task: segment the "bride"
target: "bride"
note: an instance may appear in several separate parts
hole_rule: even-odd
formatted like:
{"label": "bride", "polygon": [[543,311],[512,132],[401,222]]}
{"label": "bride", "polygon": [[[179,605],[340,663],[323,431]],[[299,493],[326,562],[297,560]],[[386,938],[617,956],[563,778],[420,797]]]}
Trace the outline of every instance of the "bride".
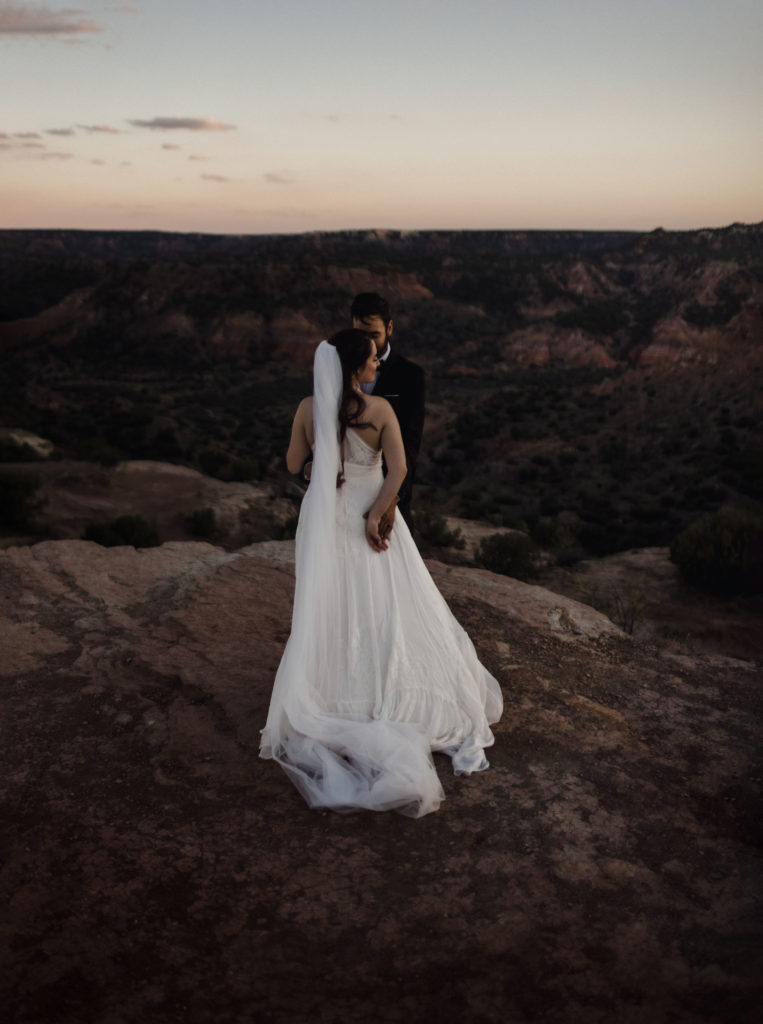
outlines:
{"label": "bride", "polygon": [[[378,363],[375,344],[363,330],[343,330],[318,346],[314,363],[314,397],[302,400],[295,415],[287,458],[288,469],[296,473],[313,452],[311,482],[301,508],[296,540],[296,581],[291,634],[278,669],[259,755],[279,762],[311,808],[394,810],[416,818],[438,809],[444,795],[430,752],[448,753],[457,774],[469,774],[489,767],[483,749],[494,742],[490,727],[503,713],[499,684],[480,663],[470,640],[453,616],[426,569],[403,518],[398,516],[392,536],[385,537],[384,516],[406,474],[405,455],[396,416],[386,399],[362,393],[360,384],[373,381]],[[382,454],[388,469],[382,475]]]}

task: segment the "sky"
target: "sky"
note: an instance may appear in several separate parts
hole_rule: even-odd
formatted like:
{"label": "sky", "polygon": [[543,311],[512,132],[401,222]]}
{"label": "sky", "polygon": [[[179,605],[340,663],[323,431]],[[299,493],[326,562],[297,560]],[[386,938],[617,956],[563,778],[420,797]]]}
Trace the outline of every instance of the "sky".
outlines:
{"label": "sky", "polygon": [[138,0],[69,0],[73,5],[0,1],[0,227],[158,230],[244,234],[367,229],[692,229],[763,220],[763,2],[759,0]]}

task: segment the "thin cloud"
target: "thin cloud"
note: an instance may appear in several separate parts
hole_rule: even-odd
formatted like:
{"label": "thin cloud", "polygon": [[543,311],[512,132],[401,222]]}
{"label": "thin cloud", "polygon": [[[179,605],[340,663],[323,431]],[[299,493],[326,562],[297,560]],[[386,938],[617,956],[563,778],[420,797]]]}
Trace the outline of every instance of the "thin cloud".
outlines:
{"label": "thin cloud", "polygon": [[168,143],[164,143],[166,144],[162,144],[162,149],[165,150],[174,150],[172,151],[180,150],[182,147],[176,144]]}
{"label": "thin cloud", "polygon": [[186,117],[157,117],[150,120],[133,119],[128,122],[135,127],[146,128],[154,130],[182,130],[215,132],[235,130],[236,126],[223,123],[215,119]]}
{"label": "thin cloud", "polygon": [[101,159],[91,159],[90,163],[97,166],[103,166],[105,163],[105,161]]}
{"label": "thin cloud", "polygon": [[36,132],[24,132],[22,133],[14,133],[14,138],[25,139],[40,139],[41,135]]}
{"label": "thin cloud", "polygon": [[0,11],[0,35],[34,36],[38,35],[65,36],[99,33],[104,30],[93,21],[82,17],[83,12],[75,9],[52,10],[42,5],[34,4],[25,5],[12,3],[3,5]]}
{"label": "thin cloud", "polygon": [[356,112],[338,113],[335,112],[319,115],[320,119],[335,123],[362,119],[366,121],[402,121],[404,117],[400,114],[395,112],[376,112],[366,113]]}
{"label": "thin cloud", "polygon": [[204,180],[223,183],[229,181],[229,178],[221,175],[215,174],[202,174],[200,177]]}
{"label": "thin cloud", "polygon": [[45,144],[40,142],[24,142],[21,144],[21,148],[26,149],[46,149]]}
{"label": "thin cloud", "polygon": [[188,158],[189,161],[207,161],[210,159],[208,156],[196,154],[191,154]]}
{"label": "thin cloud", "polygon": [[121,134],[120,130],[110,125],[89,125],[77,124],[78,128],[89,133],[110,134]]}
{"label": "thin cloud", "polygon": [[288,177],[284,175],[274,172],[269,172],[264,175],[265,180],[270,183],[282,185],[287,185],[294,184],[294,179]]}
{"label": "thin cloud", "polygon": [[70,137],[76,135],[76,132],[71,128],[63,128],[61,129],[50,129],[46,130],[46,134],[61,137]]}
{"label": "thin cloud", "polygon": [[55,160],[63,161],[75,158],[73,153],[46,151],[33,154],[30,154],[30,158],[41,160]]}

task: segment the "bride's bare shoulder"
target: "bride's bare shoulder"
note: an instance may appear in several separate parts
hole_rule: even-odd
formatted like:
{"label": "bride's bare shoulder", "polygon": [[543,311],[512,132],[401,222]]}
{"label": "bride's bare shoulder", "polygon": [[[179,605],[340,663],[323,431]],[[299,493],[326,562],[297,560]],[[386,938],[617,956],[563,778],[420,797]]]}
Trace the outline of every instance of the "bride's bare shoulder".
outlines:
{"label": "bride's bare shoulder", "polygon": [[394,415],[392,407],[386,398],[380,396],[370,395],[366,397],[367,406],[369,413],[377,412],[384,417],[390,413]]}

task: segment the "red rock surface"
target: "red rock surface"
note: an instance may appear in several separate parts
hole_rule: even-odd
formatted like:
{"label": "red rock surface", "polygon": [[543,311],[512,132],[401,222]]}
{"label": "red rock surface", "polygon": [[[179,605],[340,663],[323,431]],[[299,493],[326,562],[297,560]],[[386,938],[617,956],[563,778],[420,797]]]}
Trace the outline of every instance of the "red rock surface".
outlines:
{"label": "red rock surface", "polygon": [[0,552],[3,731],[1,780],[4,834],[1,996],[5,1017],[17,1024],[83,1024],[404,1021],[640,1023],[756,1021],[760,989],[758,814],[754,761],[760,716],[759,678],[750,662],[719,664],[698,655],[679,659],[626,637],[595,611],[544,590],[476,571],[432,564],[436,580],[504,689],[506,708],[484,776],[453,778],[444,759],[435,758],[448,797],[440,812],[416,821],[393,815],[309,812],[280,769],[256,756],[273,677],[288,632],[292,586],[289,544],[270,543],[230,554],[206,544],[172,543],[145,552],[63,540]]}

